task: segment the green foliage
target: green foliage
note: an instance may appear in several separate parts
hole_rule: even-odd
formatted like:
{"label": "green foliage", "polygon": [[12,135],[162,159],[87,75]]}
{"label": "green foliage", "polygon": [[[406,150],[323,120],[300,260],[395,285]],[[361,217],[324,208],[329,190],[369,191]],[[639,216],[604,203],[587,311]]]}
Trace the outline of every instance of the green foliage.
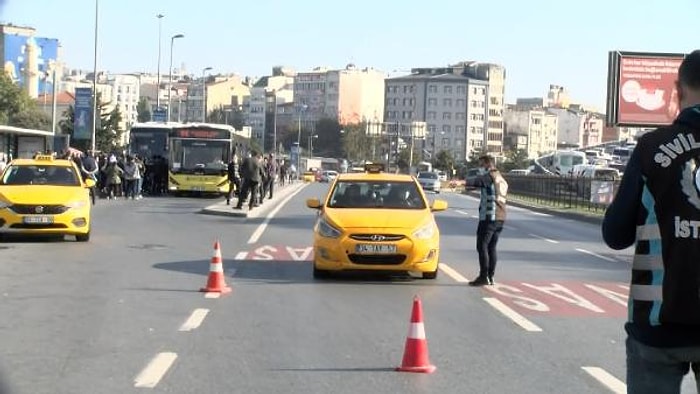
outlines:
{"label": "green foliage", "polygon": [[530,161],[528,157],[528,152],[524,149],[518,149],[505,152],[506,159],[502,166],[502,171],[507,172],[513,169],[523,169],[528,167]]}
{"label": "green foliage", "polygon": [[455,165],[455,159],[450,151],[441,150],[443,151],[438,152],[436,159],[433,164],[434,169],[439,169],[447,171],[452,169]]}
{"label": "green foliage", "polygon": [[242,130],[245,124],[245,118],[244,114],[242,110],[238,108],[229,109],[225,109],[222,105],[207,114],[207,118],[208,122],[220,124],[227,124],[233,127],[237,130]]}
{"label": "green foliage", "polygon": [[137,105],[137,118],[138,122],[147,122],[151,120],[152,116],[150,109],[150,106],[146,97],[141,97]]}
{"label": "green foliage", "polygon": [[354,125],[346,125],[343,129],[342,140],[342,144],[345,157],[351,161],[372,160],[372,145],[377,142],[376,140],[366,134],[366,128],[364,124],[358,124]]}
{"label": "green foliage", "polygon": [[49,116],[38,107],[36,101],[31,98],[19,85],[15,84],[7,74],[0,72],[0,124],[24,128],[38,129],[48,131],[51,127],[51,120]]}

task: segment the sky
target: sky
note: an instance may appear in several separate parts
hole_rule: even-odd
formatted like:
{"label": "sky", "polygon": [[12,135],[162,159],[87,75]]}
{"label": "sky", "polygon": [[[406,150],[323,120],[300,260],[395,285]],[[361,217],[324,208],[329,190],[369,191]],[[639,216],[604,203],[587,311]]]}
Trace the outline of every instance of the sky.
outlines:
{"label": "sky", "polygon": [[[687,53],[700,46],[695,29],[700,11],[697,0],[590,0],[578,2],[547,0],[502,0],[498,2],[446,0],[436,3],[414,0],[355,0],[351,1],[295,0],[224,1],[220,0],[101,0],[99,4],[98,33],[98,69],[113,72],[156,72],[158,61],[158,14],[162,14],[161,71],[167,72],[170,60],[170,37],[182,33],[185,37],[174,42],[173,57],[175,68],[183,64],[189,73],[199,76],[205,67],[213,67],[212,73],[231,73],[257,77],[271,74],[272,66],[283,65],[299,71],[308,71],[315,67],[344,68],[348,63],[381,70],[391,75],[406,74],[411,68],[442,66],[466,60],[498,63],[506,67],[506,101],[510,103],[519,97],[540,97],[546,94],[550,84],[564,86],[575,101],[605,109],[607,73],[607,53],[612,50],[650,52]],[[70,68],[93,69],[96,0],[0,0],[0,22],[34,27],[40,37],[58,38],[62,46],[62,59]]]}

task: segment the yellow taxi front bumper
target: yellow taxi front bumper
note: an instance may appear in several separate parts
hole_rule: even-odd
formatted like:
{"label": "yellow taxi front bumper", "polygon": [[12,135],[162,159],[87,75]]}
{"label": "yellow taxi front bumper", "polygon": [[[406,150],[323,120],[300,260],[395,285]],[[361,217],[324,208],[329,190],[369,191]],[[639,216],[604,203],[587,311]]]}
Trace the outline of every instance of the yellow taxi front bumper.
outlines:
{"label": "yellow taxi front bumper", "polygon": [[90,205],[78,208],[67,208],[59,206],[44,206],[40,209],[43,213],[37,213],[35,207],[25,207],[17,212],[8,207],[0,209],[0,233],[41,234],[63,234],[72,235],[89,233],[90,229]]}
{"label": "yellow taxi front bumper", "polygon": [[[352,234],[344,234],[337,238],[329,238],[314,234],[314,265],[316,269],[337,271],[344,270],[401,271],[424,272],[433,272],[437,269],[439,258],[439,234],[428,239],[419,239],[410,236],[397,234],[389,234],[385,231],[371,230],[362,231],[357,231]],[[381,235],[386,233],[385,240],[377,240],[382,237],[376,237],[372,240],[372,235]]]}

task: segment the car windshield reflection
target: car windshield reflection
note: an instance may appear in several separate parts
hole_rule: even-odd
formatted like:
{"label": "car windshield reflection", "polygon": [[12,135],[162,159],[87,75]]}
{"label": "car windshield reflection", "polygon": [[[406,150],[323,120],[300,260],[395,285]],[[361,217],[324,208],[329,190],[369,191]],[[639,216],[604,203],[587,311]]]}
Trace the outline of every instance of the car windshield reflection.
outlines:
{"label": "car windshield reflection", "polygon": [[22,165],[17,165],[9,167],[4,176],[3,184],[8,185],[15,185],[19,186],[34,185],[67,186],[80,186],[80,181],[74,169],[70,167],[58,166]]}
{"label": "car windshield reflection", "polygon": [[327,206],[330,208],[357,208],[400,209],[413,209],[418,210],[426,208],[426,204],[414,182],[388,182],[366,181],[339,181],[335,186],[332,192]]}

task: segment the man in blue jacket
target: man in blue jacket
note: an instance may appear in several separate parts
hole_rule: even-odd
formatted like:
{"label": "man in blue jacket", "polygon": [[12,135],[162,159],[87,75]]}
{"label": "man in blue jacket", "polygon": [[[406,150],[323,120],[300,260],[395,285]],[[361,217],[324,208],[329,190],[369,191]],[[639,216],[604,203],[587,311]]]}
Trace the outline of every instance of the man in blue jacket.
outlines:
{"label": "man in blue jacket", "polygon": [[626,324],[627,382],[629,393],[679,393],[684,375],[692,368],[698,382],[700,369],[700,171],[700,51],[697,50],[686,56],[678,71],[677,96],[681,110],[674,123],[641,136],[630,158],[615,199],[606,212],[602,227],[603,239],[609,247],[619,250],[635,245],[628,304],[629,316]]}

